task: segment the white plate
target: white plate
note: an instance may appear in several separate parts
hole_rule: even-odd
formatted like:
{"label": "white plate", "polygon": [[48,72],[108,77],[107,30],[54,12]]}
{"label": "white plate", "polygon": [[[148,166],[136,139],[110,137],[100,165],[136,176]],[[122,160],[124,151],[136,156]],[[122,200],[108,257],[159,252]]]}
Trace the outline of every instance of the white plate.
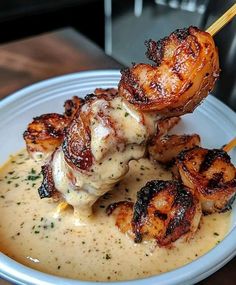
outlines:
{"label": "white plate", "polygon": [[[1,151],[0,156],[0,164],[4,163],[7,159],[9,155],[16,152],[24,146],[22,135],[27,125],[35,116],[51,112],[63,112],[63,105],[65,100],[75,95],[82,97],[91,92],[98,87],[102,88],[117,87],[120,77],[119,71],[109,70],[102,70],[100,71],[91,71],[72,74],[51,79],[38,83],[23,89],[6,98],[0,102],[0,131],[1,135],[0,146]],[[202,139],[202,144],[204,147],[217,148],[225,144],[236,135],[236,114],[230,109],[218,100],[209,95],[202,105],[195,110],[193,114],[184,115],[182,122],[174,130],[175,133],[198,133]],[[236,206],[234,203],[231,227],[230,231],[226,238],[218,245],[206,254],[195,261],[176,270],[156,276],[140,280],[124,282],[117,282],[120,284],[130,284],[134,283],[139,285],[150,284],[160,284],[164,285],[177,284],[192,284],[199,281],[213,273],[225,264],[236,255]],[[20,264],[0,253],[0,275],[15,283],[22,284],[98,284],[101,282],[90,282],[71,280],[50,275],[34,270]],[[231,151],[231,157],[236,164],[236,151]]]}

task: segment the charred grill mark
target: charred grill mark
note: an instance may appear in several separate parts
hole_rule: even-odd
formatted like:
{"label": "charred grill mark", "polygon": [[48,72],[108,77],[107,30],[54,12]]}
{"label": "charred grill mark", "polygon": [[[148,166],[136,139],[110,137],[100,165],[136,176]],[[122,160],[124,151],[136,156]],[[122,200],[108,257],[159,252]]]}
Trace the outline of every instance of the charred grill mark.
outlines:
{"label": "charred grill mark", "polygon": [[136,225],[141,223],[141,219],[145,217],[146,217],[149,203],[154,196],[156,194],[164,189],[170,182],[165,181],[161,180],[155,180],[148,182],[137,194],[137,200],[134,206],[133,224]]}
{"label": "charred grill mark", "polygon": [[[150,203],[150,202],[155,195],[167,187],[172,187],[174,182],[159,180],[155,180],[148,182],[137,194],[137,200],[135,204],[134,205],[134,209],[132,221],[132,225],[133,231],[135,235],[135,239],[134,241],[139,244],[142,240],[142,235],[141,230],[146,217],[148,212],[148,207]],[[162,216],[161,220],[163,220],[164,216]]]}
{"label": "charred grill mark", "polygon": [[[223,176],[222,174],[222,179],[217,184],[217,181],[213,181],[213,182],[211,181],[215,179],[214,178],[209,180],[208,184],[206,185],[202,191],[205,195],[212,195],[222,193],[224,193],[228,195],[227,192],[233,193],[236,192],[236,190],[234,190],[236,187],[236,179],[232,179],[232,180],[227,182],[223,181]],[[217,176],[217,173],[213,175],[216,176]],[[220,199],[220,197],[217,198]],[[230,190],[227,190],[228,189]]]}
{"label": "charred grill mark", "polygon": [[193,207],[194,203],[192,194],[184,189],[183,186],[178,185],[177,194],[174,201],[174,205],[172,205],[178,209],[174,216],[170,221],[167,228],[165,235],[165,237],[167,237],[173,233],[176,229],[177,228],[181,226],[181,230],[182,234],[186,233],[189,229],[190,225],[190,221],[186,217],[187,211]]}
{"label": "charred grill mark", "polygon": [[58,191],[55,187],[52,171],[52,169],[50,163],[52,162],[49,162],[49,163],[43,166],[42,167],[43,181],[41,185],[38,190],[39,195],[41,199],[43,198],[47,198],[54,197],[54,198],[58,196],[58,198],[60,194]]}
{"label": "charred grill mark", "polygon": [[165,90],[162,85],[156,82],[151,82],[150,84],[150,88],[155,89],[155,91],[157,91],[163,96],[167,95],[165,94]]}
{"label": "charred grill mark", "polygon": [[220,149],[211,149],[213,150],[208,150],[204,158],[204,159],[200,165],[199,172],[201,173],[206,171],[210,168],[213,163],[217,158],[221,159],[227,163],[230,163],[230,158],[228,154],[224,151]]}
{"label": "charred grill mark", "polygon": [[159,212],[161,211],[155,210],[154,215],[155,217],[159,218],[159,219],[164,221],[168,218],[167,215],[168,214],[163,213]]}
{"label": "charred grill mark", "polygon": [[130,208],[133,208],[134,203],[129,201],[123,200],[125,201],[121,201],[113,203],[109,205],[108,206],[106,209],[106,213],[108,216],[112,214],[115,210],[116,209],[120,206],[123,205]]}
{"label": "charred grill mark", "polygon": [[173,73],[177,75],[180,81],[183,81],[184,79],[181,73],[180,74],[181,69],[180,65],[176,64],[175,64],[172,69]]}
{"label": "charred grill mark", "polygon": [[49,113],[51,114],[46,114],[36,117],[33,118],[33,123],[29,124],[28,128],[24,133],[23,135],[24,139],[35,140],[36,143],[36,141],[41,139],[41,137],[45,139],[46,139],[46,137],[63,138],[64,130],[68,124],[68,120],[62,115],[54,113]]}
{"label": "charred grill mark", "polygon": [[145,54],[147,57],[149,59],[155,62],[157,65],[158,66],[161,64],[164,54],[165,40],[166,42],[167,38],[165,38],[158,41],[157,42],[152,40],[152,39],[145,41],[145,45],[147,48],[147,50]]}
{"label": "charred grill mark", "polygon": [[89,100],[90,101],[95,100],[97,97],[98,96],[93,93],[89,93],[91,94],[87,94],[84,99],[85,99],[86,104]]}
{"label": "charred grill mark", "polygon": [[[175,231],[178,230],[178,227],[181,227],[180,230],[181,231],[180,236],[188,232],[190,227],[190,221],[189,221],[185,219],[185,215],[186,213],[182,211],[178,211],[180,212],[169,222],[163,241],[160,241],[163,245],[168,244],[171,240],[173,242],[178,239],[178,237],[176,238],[174,234]],[[167,241],[164,240],[167,239]],[[170,238],[170,241],[169,240]]]}
{"label": "charred grill mark", "polygon": [[157,83],[155,82],[150,82],[150,86],[149,84],[150,88],[155,89],[157,88]]}
{"label": "charred grill mark", "polygon": [[139,83],[134,76],[132,72],[132,69],[128,68],[124,68],[126,69],[121,70],[122,77],[120,82],[119,85],[122,83],[126,86],[125,87],[129,92],[130,93],[129,98],[128,98],[131,103],[139,102],[144,103],[148,103],[149,99],[146,97],[144,92]]}
{"label": "charred grill mark", "polygon": [[49,135],[55,138],[58,138],[63,136],[63,128],[62,130],[58,129],[60,130],[56,130],[50,123],[48,125],[46,122],[45,126],[47,131]]}
{"label": "charred grill mark", "polygon": [[224,173],[222,172],[218,173],[214,173],[213,175],[213,178],[209,180],[207,187],[212,188],[218,187],[219,183],[222,182]]}
{"label": "charred grill mark", "polygon": [[194,150],[200,149],[200,147],[198,146],[194,146],[193,148],[181,151],[178,155],[177,158],[178,162],[184,162],[186,158],[186,154],[187,154]]}
{"label": "charred grill mark", "polygon": [[[188,54],[194,58],[196,58],[198,54],[199,53],[196,54],[193,48],[189,45],[188,48]],[[197,50],[198,52],[200,48],[201,48],[198,42],[196,41],[195,40],[195,44],[197,44]]]}
{"label": "charred grill mark", "polygon": [[189,28],[178,29],[171,34],[170,36],[176,36],[176,37],[179,41],[183,41],[191,34],[190,30],[191,32],[191,28],[196,29],[198,28],[190,26]]}
{"label": "charred grill mark", "polygon": [[36,121],[41,121],[43,119],[48,120],[50,120],[46,122],[49,123],[51,119],[55,118],[59,120],[64,120],[64,116],[60,114],[54,113],[48,113],[50,114],[45,114],[32,118]]}

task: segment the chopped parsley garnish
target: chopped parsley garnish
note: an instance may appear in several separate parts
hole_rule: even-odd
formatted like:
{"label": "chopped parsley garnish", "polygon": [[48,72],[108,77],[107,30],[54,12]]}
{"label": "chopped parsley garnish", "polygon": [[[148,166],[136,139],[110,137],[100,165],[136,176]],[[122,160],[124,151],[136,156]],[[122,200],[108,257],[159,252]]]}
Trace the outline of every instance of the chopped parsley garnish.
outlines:
{"label": "chopped parsley garnish", "polygon": [[27,178],[27,180],[34,181],[40,178],[40,175],[28,175]]}

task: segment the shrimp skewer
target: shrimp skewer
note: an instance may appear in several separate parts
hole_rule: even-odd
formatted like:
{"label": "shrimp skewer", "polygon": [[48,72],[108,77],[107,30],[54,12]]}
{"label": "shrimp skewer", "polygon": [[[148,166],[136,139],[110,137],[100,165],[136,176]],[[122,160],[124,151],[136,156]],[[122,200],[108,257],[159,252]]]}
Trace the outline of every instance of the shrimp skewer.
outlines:
{"label": "shrimp skewer", "polygon": [[[175,160],[178,175],[175,175],[176,179],[171,181],[154,180],[147,183],[137,194],[137,199],[135,203],[127,201],[122,201],[114,203],[108,206],[107,211],[108,216],[114,213],[116,221],[116,225],[122,233],[126,233],[133,238],[135,242],[140,242],[144,239],[155,239],[160,246],[170,245],[178,239],[182,237],[191,238],[198,228],[202,214],[208,214],[230,210],[233,202],[236,196],[236,170],[230,159],[229,155],[222,149],[206,149],[196,146],[195,147],[181,151]],[[235,139],[228,144],[223,148],[230,150],[235,144]],[[187,140],[186,147],[190,146]],[[183,135],[178,137],[183,140]],[[166,147],[171,146],[168,142]],[[170,149],[171,153],[174,150]]]}
{"label": "shrimp skewer", "polygon": [[177,30],[169,36],[157,42],[151,40],[147,42],[147,57],[154,61],[156,65],[138,64],[123,71],[117,91],[113,89],[97,89],[94,94],[90,94],[83,100],[73,100],[66,103],[66,111],[64,115],[69,121],[68,125],[64,128],[61,143],[55,147],[53,152],[42,170],[44,178],[39,193],[41,198],[50,197],[63,199],[69,204],[82,216],[92,215],[92,206],[100,196],[111,190],[115,184],[125,176],[129,169],[129,161],[142,158],[146,155],[146,146],[154,136],[160,136],[166,132],[163,128],[168,128],[179,120],[176,116],[192,112],[213,87],[219,73],[218,53],[213,40],[209,34],[194,27],[190,27],[186,29]]}
{"label": "shrimp skewer", "polygon": [[176,181],[170,181],[154,180],[147,183],[137,194],[137,199],[135,203],[124,201],[112,204],[107,209],[107,214],[109,215],[114,212],[116,216],[116,224],[122,233],[127,233],[132,237],[136,243],[140,243],[143,240],[155,239],[160,246],[167,246],[171,244],[181,237],[189,240],[194,234],[198,228],[202,212],[201,211],[201,206],[198,200],[187,187]]}
{"label": "shrimp skewer", "polygon": [[129,68],[123,70],[121,80],[119,84],[119,94],[123,97],[138,110],[147,111],[155,111],[167,117],[179,116],[192,111],[196,108],[212,89],[219,75],[219,64],[218,53],[213,39],[209,34],[194,27],[190,27],[186,29],[175,30],[170,36],[156,42],[152,40],[146,41],[147,49],[147,57],[155,63],[154,65],[144,64],[136,64]]}
{"label": "shrimp skewer", "polygon": [[230,157],[223,149],[210,149],[210,150],[199,147],[194,148],[180,153],[177,158],[176,163],[182,182],[193,191],[200,201],[202,205],[203,212],[207,214],[217,212],[223,212],[229,210],[235,198],[236,188],[236,170],[234,166],[230,161]]}

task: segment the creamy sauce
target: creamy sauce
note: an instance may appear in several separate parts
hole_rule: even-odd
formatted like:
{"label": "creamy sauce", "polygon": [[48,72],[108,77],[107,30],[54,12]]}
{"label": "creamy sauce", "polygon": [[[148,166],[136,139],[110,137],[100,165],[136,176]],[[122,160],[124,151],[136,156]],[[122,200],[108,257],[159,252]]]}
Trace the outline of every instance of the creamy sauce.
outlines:
{"label": "creamy sauce", "polygon": [[68,209],[58,215],[54,214],[56,205],[51,199],[40,199],[38,195],[37,190],[42,180],[39,163],[32,161],[26,152],[22,151],[7,162],[0,171],[0,250],[10,257],[25,265],[44,272],[60,276],[84,280],[102,281],[113,280],[127,280],[141,278],[158,274],[169,271],[188,263],[207,252],[224,238],[229,228],[230,213],[216,214],[202,217],[200,228],[193,239],[187,243],[179,239],[171,249],[157,247],[154,241],[144,242],[140,244],[136,244],[127,236],[121,233],[115,226],[114,217],[108,217],[105,213],[106,206],[113,202],[126,199],[135,201],[136,193],[149,179],[171,179],[171,174],[146,159],[141,159],[137,162],[133,161],[129,164],[130,170],[126,177],[111,191],[97,201],[94,207],[94,216],[86,222],[74,218],[72,209]]}
{"label": "creamy sauce", "polygon": [[[144,156],[146,148],[146,143],[151,134],[155,134],[156,128],[157,114],[144,114],[135,110],[126,104],[121,97],[117,97],[110,101],[103,99],[98,99],[91,103],[86,104],[82,106],[81,112],[86,112],[94,114],[90,121],[91,139],[91,150],[94,159],[91,169],[84,171],[77,170],[69,165],[65,159],[62,148],[58,148],[52,157],[51,165],[55,187],[62,195],[68,204],[72,205],[76,213],[85,217],[91,216],[92,212],[92,205],[103,195],[107,192],[113,189],[114,185],[124,177],[129,169],[128,165],[130,160],[137,160]],[[99,116],[100,112],[104,115]]]}

